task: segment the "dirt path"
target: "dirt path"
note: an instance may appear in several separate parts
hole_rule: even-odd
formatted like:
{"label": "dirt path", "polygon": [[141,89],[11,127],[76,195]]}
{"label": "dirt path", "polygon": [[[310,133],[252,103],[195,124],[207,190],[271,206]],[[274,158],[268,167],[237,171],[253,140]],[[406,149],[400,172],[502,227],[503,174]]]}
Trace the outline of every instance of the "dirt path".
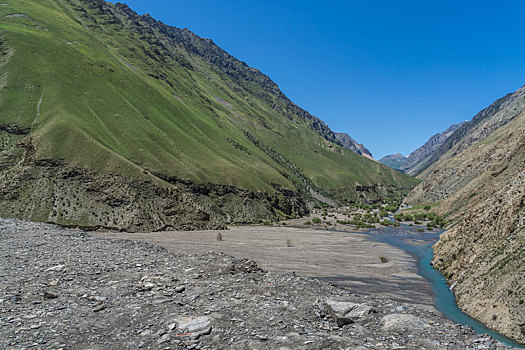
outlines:
{"label": "dirt path", "polygon": [[[185,253],[223,252],[241,258],[246,258],[257,261],[261,267],[269,271],[280,272],[295,271],[298,275],[316,277],[337,283],[357,293],[381,295],[404,301],[432,307],[432,294],[429,284],[417,274],[415,259],[399,249],[386,244],[370,241],[364,234],[303,228],[255,226],[237,226],[221,232],[223,240],[217,241],[218,231],[186,231],[139,233],[96,232],[92,234],[98,237],[121,238],[157,244],[171,251]],[[380,257],[386,257],[388,262],[382,263]],[[287,244],[288,239],[291,246]]]}

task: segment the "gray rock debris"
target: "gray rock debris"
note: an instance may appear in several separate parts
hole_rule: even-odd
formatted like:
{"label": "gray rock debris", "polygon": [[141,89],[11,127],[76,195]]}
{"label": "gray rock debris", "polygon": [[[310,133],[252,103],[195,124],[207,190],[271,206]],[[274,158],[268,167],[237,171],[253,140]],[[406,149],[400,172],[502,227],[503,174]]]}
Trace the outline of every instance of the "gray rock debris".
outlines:
{"label": "gray rock debris", "polygon": [[424,327],[429,327],[429,320],[424,320],[417,316],[409,314],[391,314],[383,317],[382,320],[383,325],[383,329],[388,331],[393,330],[416,329]]}
{"label": "gray rock debris", "polygon": [[[0,349],[198,349],[202,350],[221,349],[292,349],[296,350],[337,349],[507,349],[489,337],[480,336],[467,327],[460,326],[431,311],[382,297],[358,295],[312,278],[299,277],[291,273],[279,274],[262,271],[255,262],[209,252],[203,255],[175,254],[157,246],[128,240],[97,239],[81,231],[62,229],[52,225],[38,224],[15,220],[0,219]],[[61,268],[45,269],[66,264]]]}

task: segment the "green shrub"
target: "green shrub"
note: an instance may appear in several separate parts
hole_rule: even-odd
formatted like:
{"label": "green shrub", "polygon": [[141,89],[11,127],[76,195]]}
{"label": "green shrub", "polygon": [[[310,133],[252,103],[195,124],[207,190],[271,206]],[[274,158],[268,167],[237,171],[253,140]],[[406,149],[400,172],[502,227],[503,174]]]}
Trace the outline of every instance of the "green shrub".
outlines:
{"label": "green shrub", "polygon": [[322,223],[321,222],[321,219],[316,217],[317,218],[314,218],[312,219],[313,223],[318,224]]}

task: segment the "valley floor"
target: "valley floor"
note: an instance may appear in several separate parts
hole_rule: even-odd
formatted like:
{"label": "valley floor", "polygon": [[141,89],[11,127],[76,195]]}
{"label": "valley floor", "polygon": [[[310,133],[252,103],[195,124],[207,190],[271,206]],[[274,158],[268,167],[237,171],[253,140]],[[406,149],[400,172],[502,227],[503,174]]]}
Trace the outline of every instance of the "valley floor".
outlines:
{"label": "valley floor", "polygon": [[[433,300],[431,288],[425,279],[418,275],[415,259],[402,250],[383,243],[373,242],[365,234],[351,231],[340,226],[337,230],[316,229],[280,226],[235,226],[221,232],[222,241],[217,240],[218,231],[176,231],[145,233],[99,232],[93,234],[98,237],[128,239],[156,244],[174,252],[203,254],[207,252],[224,253],[240,258],[245,258],[257,261],[262,268],[274,272],[294,272],[302,276],[316,277],[335,282],[356,293],[379,295],[432,308]],[[381,257],[387,258],[388,262],[382,262]]]}
{"label": "valley floor", "polygon": [[[183,253],[183,240],[178,244],[182,249],[176,253],[158,246],[133,240],[98,238],[81,231],[64,229],[51,225],[0,218],[0,348],[4,349],[226,349],[502,349],[507,348],[485,336],[478,335],[469,328],[457,325],[435,312],[411,303],[404,303],[381,296],[355,294],[314,278],[300,277],[293,273],[265,272],[253,261],[213,252],[202,254]],[[300,239],[310,233],[291,229],[274,233],[274,247],[280,246],[284,256],[301,247]],[[324,240],[338,239],[338,243],[330,246],[325,255],[333,253],[344,261],[336,247],[345,244],[342,237],[327,232],[316,244],[321,245]],[[352,269],[353,273],[376,263],[378,254],[374,253],[374,259],[362,255],[359,266]],[[397,252],[389,254],[393,264],[386,266],[406,265],[406,257]],[[364,247],[362,240],[349,238],[347,249],[358,251]],[[234,231],[223,233],[224,241],[216,243],[234,242]],[[217,232],[196,234],[215,239]],[[379,245],[376,253],[386,252],[386,247]],[[259,237],[264,232],[253,232],[251,237]],[[303,240],[313,246],[314,239]],[[292,256],[307,256],[297,251]],[[286,239],[291,239],[292,247],[287,246]],[[306,264],[303,257],[298,266]],[[179,233],[165,233],[177,237]],[[395,273],[406,273],[401,269]]]}

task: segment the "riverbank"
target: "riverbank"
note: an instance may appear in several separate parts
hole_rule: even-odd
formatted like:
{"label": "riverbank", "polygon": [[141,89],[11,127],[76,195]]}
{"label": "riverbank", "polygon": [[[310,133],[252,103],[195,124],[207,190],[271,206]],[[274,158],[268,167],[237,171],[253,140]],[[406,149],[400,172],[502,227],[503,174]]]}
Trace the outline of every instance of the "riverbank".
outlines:
{"label": "riverbank", "polygon": [[192,349],[384,349],[503,349],[507,347],[446,319],[436,312],[414,305],[379,296],[358,295],[312,278],[300,277],[292,273],[265,272],[254,262],[216,253],[196,254],[174,253],[155,245],[129,240],[96,238],[82,231],[68,230],[49,225],[12,220],[0,219],[0,317],[0,348],[13,349],[37,348],[92,349],[150,349],[169,348]]}

